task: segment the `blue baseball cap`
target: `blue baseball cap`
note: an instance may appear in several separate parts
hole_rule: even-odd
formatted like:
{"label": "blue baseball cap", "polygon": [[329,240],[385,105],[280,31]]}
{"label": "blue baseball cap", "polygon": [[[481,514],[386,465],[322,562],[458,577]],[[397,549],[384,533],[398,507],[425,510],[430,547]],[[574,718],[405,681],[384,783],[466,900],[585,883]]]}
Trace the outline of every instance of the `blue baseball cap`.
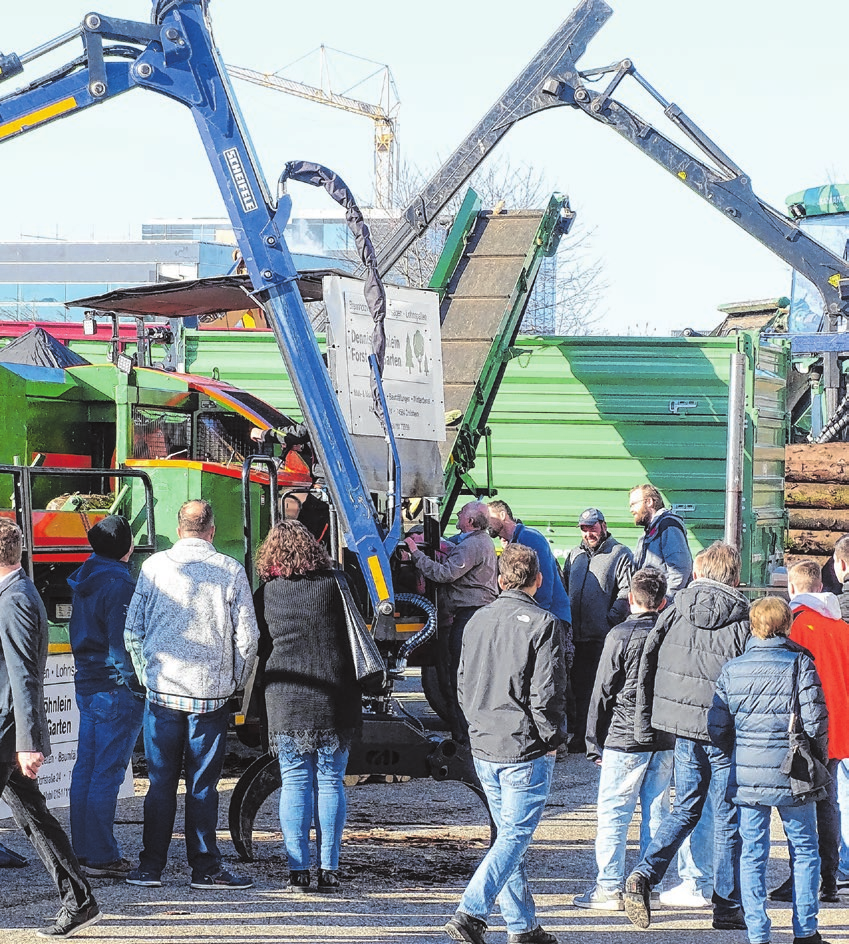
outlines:
{"label": "blue baseball cap", "polygon": [[605,518],[602,512],[596,508],[588,508],[580,514],[578,525],[579,527],[586,526],[592,526],[599,522],[604,522]]}

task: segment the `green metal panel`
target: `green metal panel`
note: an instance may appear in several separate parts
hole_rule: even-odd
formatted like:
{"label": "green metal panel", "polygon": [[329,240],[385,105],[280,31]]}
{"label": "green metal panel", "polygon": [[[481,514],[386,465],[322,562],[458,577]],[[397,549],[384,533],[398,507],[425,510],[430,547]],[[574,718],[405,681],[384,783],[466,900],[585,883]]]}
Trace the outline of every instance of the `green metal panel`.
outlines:
{"label": "green metal panel", "polygon": [[[755,335],[723,338],[518,338],[515,347],[520,353],[509,362],[490,415],[493,481],[498,493],[524,521],[548,534],[559,557],[578,543],[577,517],[586,506],[601,507],[616,538],[633,547],[639,535],[628,512],[628,491],[637,484],[651,481],[687,522],[694,552],[723,536],[724,520],[729,357],[739,349],[747,355],[747,422],[744,486],[744,581],[758,583],[767,580],[768,556],[781,553],[783,532],[783,444],[786,433],[783,394],[786,351],[762,346]],[[471,476],[482,490],[486,485],[483,447]]]}
{"label": "green metal panel", "polygon": [[[292,418],[302,420],[302,415],[275,340],[269,332],[235,331],[219,331],[200,329],[186,329],[184,333],[186,366],[187,372],[223,381],[248,391]],[[318,336],[319,345],[324,350],[325,336]]]}
{"label": "green metal panel", "polygon": [[469,189],[456,215],[444,247],[433,273],[428,287],[438,292],[441,301],[447,292],[449,282],[463,254],[466,242],[471,232],[481,207],[481,200],[474,190]]}

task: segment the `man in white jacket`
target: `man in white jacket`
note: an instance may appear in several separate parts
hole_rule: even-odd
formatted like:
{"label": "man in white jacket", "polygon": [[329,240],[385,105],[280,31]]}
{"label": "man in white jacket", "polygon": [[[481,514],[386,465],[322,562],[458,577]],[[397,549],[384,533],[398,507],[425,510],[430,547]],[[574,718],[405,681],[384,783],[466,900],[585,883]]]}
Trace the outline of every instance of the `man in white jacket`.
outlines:
{"label": "man in white jacket", "polygon": [[207,501],[195,500],[184,503],[178,514],[177,542],[168,550],[152,555],[143,565],[127,616],[125,639],[137,673],[147,691],[144,722],[144,741],[150,784],[144,807],[143,847],[138,867],[127,878],[128,884],[160,887],[176,816],[177,788],[181,770],[186,767],[185,836],[192,888],[249,888],[253,882],[222,869],[216,838],[218,815],[217,786],[224,762],[229,697],[244,686],[257,655],[258,632],[251,590],[244,568],[233,559],[216,551],[212,543],[215,531],[213,510]]}

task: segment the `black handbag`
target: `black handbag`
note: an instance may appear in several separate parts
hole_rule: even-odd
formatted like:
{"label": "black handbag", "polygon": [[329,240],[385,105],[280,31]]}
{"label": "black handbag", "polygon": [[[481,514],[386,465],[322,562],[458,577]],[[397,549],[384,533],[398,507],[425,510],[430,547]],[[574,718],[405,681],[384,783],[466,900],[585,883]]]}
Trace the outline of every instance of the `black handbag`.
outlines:
{"label": "black handbag", "polygon": [[378,694],[385,689],[387,679],[386,664],[362,615],[357,607],[346,578],[338,570],[332,570],[333,575],[342,598],[346,625],[356,677],[365,693]]}
{"label": "black handbag", "polygon": [[809,737],[805,732],[801,723],[798,685],[799,681],[799,655],[794,661],[793,678],[792,710],[788,727],[789,739],[789,750],[780,768],[781,772],[789,776],[791,791],[794,797],[804,800],[819,800],[825,797],[831,778],[827,766],[814,755]]}

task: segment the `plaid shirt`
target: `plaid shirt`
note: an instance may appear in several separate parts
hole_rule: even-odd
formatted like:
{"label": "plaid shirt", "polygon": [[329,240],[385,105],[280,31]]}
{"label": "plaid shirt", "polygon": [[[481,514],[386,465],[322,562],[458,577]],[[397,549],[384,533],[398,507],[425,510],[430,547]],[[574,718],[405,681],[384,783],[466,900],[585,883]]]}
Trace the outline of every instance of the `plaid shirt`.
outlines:
{"label": "plaid shirt", "polygon": [[185,713],[194,714],[210,713],[219,709],[226,705],[229,699],[203,699],[148,691],[147,696],[149,701],[162,707]]}

